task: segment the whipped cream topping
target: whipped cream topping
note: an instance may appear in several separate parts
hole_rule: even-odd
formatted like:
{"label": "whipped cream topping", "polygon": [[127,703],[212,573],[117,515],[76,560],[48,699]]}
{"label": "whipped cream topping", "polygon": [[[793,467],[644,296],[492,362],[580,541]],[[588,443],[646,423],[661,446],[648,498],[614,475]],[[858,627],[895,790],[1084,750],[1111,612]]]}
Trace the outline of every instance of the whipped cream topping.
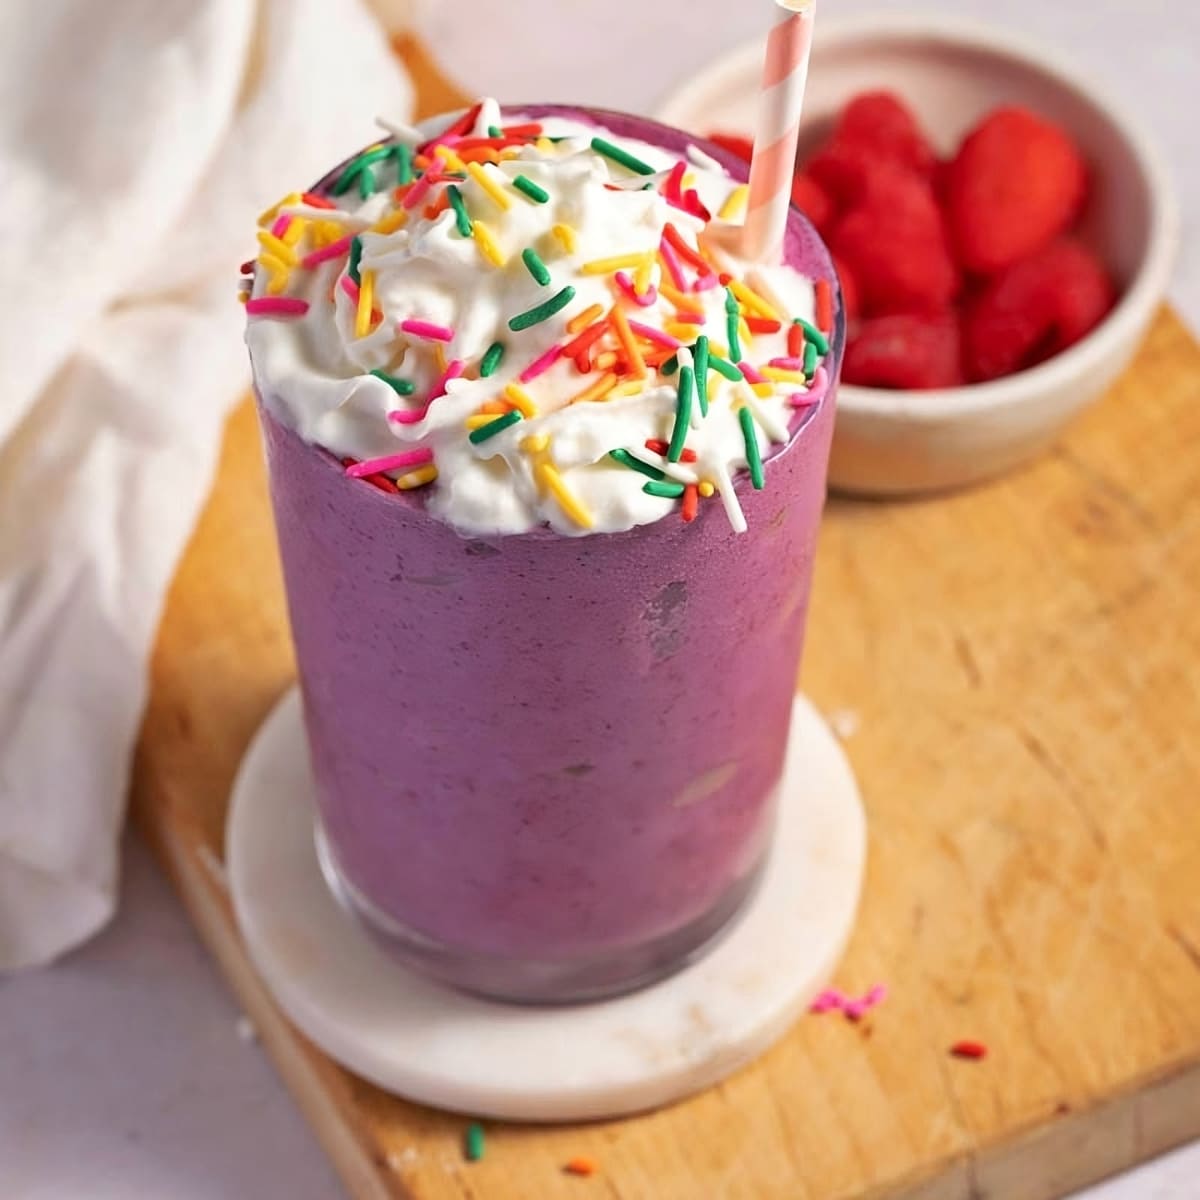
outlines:
{"label": "whipped cream topping", "polygon": [[[556,116],[532,122],[484,100],[471,124],[431,146],[432,130],[404,130],[360,155],[319,195],[292,196],[264,215],[260,256],[249,295],[247,340],[260,393],[273,414],[307,439],[349,462],[348,473],[392,480],[399,489],[425,488],[427,511],[467,535],[520,533],[547,524],[563,535],[622,531],[681,511],[687,521],[710,496],[723,505],[735,530],[745,528],[732,477],[749,468],[754,486],[763,484],[761,461],[786,441],[824,391],[812,283],[789,267],[748,265],[732,253],[746,190],[695,147],[684,162],[658,147]],[[698,394],[695,358],[707,354],[704,395]]]}

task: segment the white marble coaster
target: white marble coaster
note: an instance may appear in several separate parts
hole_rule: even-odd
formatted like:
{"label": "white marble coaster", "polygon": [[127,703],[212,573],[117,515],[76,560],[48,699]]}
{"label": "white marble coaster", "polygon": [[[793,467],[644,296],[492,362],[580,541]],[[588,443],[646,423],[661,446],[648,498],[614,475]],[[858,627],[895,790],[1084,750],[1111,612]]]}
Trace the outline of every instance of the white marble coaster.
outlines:
{"label": "white marble coaster", "polygon": [[760,887],[728,932],[705,957],[660,983],[614,1000],[560,1008],[514,1006],[472,997],[428,981],[399,964],[337,905],[319,871],[313,836],[313,788],[296,690],[284,697],[256,736],[235,781],[227,827],[227,867],[238,923],[253,961],[278,1003],[304,1034],[341,1064],[383,1088],[415,1101],[479,1116],[538,1121],[574,1121],[617,1116],[662,1105],[700,1090],[745,1065],[779,1037],[827,982],[852,929],[865,863],[865,823],[854,776],[838,744],[808,700],[797,697],[775,841]]}

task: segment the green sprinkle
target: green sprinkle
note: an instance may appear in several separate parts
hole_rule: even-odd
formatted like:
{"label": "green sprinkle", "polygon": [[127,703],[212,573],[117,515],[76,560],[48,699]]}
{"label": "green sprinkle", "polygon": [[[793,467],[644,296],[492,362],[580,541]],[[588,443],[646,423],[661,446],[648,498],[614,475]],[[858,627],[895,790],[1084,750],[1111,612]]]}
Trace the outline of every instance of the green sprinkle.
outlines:
{"label": "green sprinkle", "polygon": [[459,188],[454,184],[449,184],[446,189],[449,202],[454,211],[457,230],[464,237],[474,236],[469,215],[467,211]]}
{"label": "green sprinkle", "polygon": [[358,176],[358,188],[361,199],[365,200],[371,196],[376,190],[376,182],[373,170],[369,167],[363,169]]}
{"label": "green sprinkle", "polygon": [[406,396],[414,393],[415,385],[412,381],[395,377],[380,369],[372,369],[370,374],[383,381],[398,394]]}
{"label": "green sprinkle", "polygon": [[351,280],[357,285],[361,283],[359,268],[362,252],[361,238],[356,235],[351,242],[348,259],[347,273]]}
{"label": "green sprinkle", "polygon": [[679,462],[689,428],[694,380],[693,368],[689,366],[682,366],[679,371],[676,418],[666,458],[673,463]]}
{"label": "green sprinkle", "polygon": [[503,131],[499,126],[492,124],[487,127],[488,137],[498,139],[503,138]]}
{"label": "green sprinkle", "polygon": [[359,155],[349,163],[335,182],[332,191],[334,195],[340,195],[346,192],[360,174],[373,163],[392,154],[393,149],[390,145],[378,147]]}
{"label": "green sprinkle", "polygon": [[708,407],[707,381],[710,355],[709,350],[709,341],[706,335],[699,335],[696,340],[693,350],[696,394],[702,416],[707,416]]}
{"label": "green sprinkle", "polygon": [[570,140],[572,135],[555,135],[557,136],[552,136],[548,139],[551,143],[556,144]]}
{"label": "green sprinkle", "polygon": [[754,425],[753,416],[749,408],[744,405],[738,411],[738,417],[742,430],[745,443],[747,460],[753,486],[756,490],[761,490],[764,486],[763,464]]}
{"label": "green sprinkle", "polygon": [[636,174],[645,175],[655,174],[654,168],[619,146],[601,137],[594,137],[591,141],[591,148],[598,153],[623,166]]}
{"label": "green sprinkle", "polygon": [[715,370],[727,379],[734,382],[739,381],[744,377],[735,365],[727,360],[711,354],[708,361],[709,368]]}
{"label": "green sprinkle", "polygon": [[665,477],[664,473],[658,468],[643,462],[624,449],[615,449],[609,452],[609,456],[623,465],[646,476],[653,481],[662,481]]}
{"label": "green sprinkle", "polygon": [[735,362],[740,361],[742,357],[739,329],[740,311],[737,300],[731,290],[726,288],[726,303],[725,301],[727,337],[731,359]]}
{"label": "green sprinkle", "polygon": [[539,285],[544,286],[550,285],[551,277],[550,271],[534,249],[530,247],[525,249],[522,253],[522,261],[531,275]]}
{"label": "green sprinkle", "polygon": [[508,326],[513,332],[518,332],[538,324],[555,315],[568,305],[575,298],[575,289],[571,286],[566,286],[548,300],[509,319]]}
{"label": "green sprinkle", "polygon": [[484,378],[489,377],[495,372],[503,358],[505,350],[503,343],[494,341],[489,347],[482,358],[480,370],[480,376]]}
{"label": "green sprinkle", "polygon": [[643,485],[643,492],[650,495],[666,498],[675,499],[683,496],[685,488],[682,484],[669,481],[650,481]]}
{"label": "green sprinkle", "polygon": [[678,368],[678,355],[672,355],[661,364],[660,369],[660,373],[666,377],[672,376]]}
{"label": "green sprinkle", "polygon": [[514,409],[500,416],[495,420],[470,432],[468,436],[470,442],[477,445],[486,441],[507,429],[522,419],[522,415],[519,410]]}
{"label": "green sprinkle", "polygon": [[803,361],[803,369],[805,374],[811,378],[814,374],[817,366],[818,351],[816,345],[811,342],[805,342]]}
{"label": "green sprinkle", "polygon": [[823,355],[829,352],[829,344],[827,339],[821,331],[803,318],[795,318],[793,323],[802,327],[807,341],[814,346],[819,354]]}
{"label": "green sprinkle", "polygon": [[398,178],[399,184],[403,186],[412,182],[414,178],[412,149],[407,144],[399,143],[394,148],[395,156],[397,160]]}
{"label": "green sprinkle", "polygon": [[478,1122],[470,1124],[467,1128],[465,1138],[465,1155],[468,1161],[474,1162],[482,1159],[484,1152],[484,1132],[482,1127]]}
{"label": "green sprinkle", "polygon": [[524,175],[516,175],[512,181],[512,186],[539,204],[548,202],[550,198],[549,193]]}

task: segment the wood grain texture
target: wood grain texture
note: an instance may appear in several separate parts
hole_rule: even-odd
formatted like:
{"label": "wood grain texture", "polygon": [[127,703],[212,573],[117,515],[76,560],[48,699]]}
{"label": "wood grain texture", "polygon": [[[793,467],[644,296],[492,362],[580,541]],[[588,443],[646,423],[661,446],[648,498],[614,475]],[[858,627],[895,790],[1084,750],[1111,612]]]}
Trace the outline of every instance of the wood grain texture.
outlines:
{"label": "wood grain texture", "polygon": [[[692,1101],[642,1118],[570,1128],[491,1127],[483,1162],[462,1162],[462,1121],[387,1096],[336,1067],[291,1028],[259,985],[236,935],[220,865],[225,802],[241,753],[294,672],[252,408],[244,403],[229,422],[217,485],[171,589],[152,667],[152,692],[135,768],[135,812],[289,1085],[355,1196],[425,1199],[601,1196],[633,1200],[1042,1200],[1200,1134],[1200,748],[1200,695],[1193,670],[1200,653],[1200,350],[1171,312],[1162,312],[1132,372],[1038,463],[993,485],[953,496],[899,503],[831,501],[822,532],[804,683],[822,709],[853,712],[859,729],[847,743],[870,812],[870,864],[861,920],[837,982],[855,991],[884,978],[892,998],[859,1027],[832,1016],[806,1018],[762,1061]],[[412,44],[403,47],[430,109],[456,98]],[[964,1036],[987,1042],[990,1056],[977,1064],[950,1058],[947,1047]],[[575,1154],[591,1154],[603,1168],[591,1181],[565,1177],[561,1165]]]}

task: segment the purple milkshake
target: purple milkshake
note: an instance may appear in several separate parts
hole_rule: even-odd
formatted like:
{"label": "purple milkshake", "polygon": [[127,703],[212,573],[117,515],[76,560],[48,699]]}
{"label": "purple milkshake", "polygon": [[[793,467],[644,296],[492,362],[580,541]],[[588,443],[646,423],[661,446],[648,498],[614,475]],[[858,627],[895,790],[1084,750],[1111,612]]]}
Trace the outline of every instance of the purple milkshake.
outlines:
{"label": "purple milkshake", "polygon": [[[584,1000],[638,986],[679,967],[720,933],[754,886],[769,841],[799,662],[840,365],[841,315],[831,347],[812,325],[810,280],[835,280],[827,254],[803,216],[792,210],[782,267],[740,278],[727,293],[718,207],[735,223],[741,163],[649,120],[569,109],[484,110],[419,159],[407,149],[361,154],[317,189],[331,216],[306,201],[274,215],[251,302],[251,348],[318,800],[323,865],[340,898],[412,964],[459,987],[521,1001]],[[805,352],[796,349],[791,315],[802,316]]]}

